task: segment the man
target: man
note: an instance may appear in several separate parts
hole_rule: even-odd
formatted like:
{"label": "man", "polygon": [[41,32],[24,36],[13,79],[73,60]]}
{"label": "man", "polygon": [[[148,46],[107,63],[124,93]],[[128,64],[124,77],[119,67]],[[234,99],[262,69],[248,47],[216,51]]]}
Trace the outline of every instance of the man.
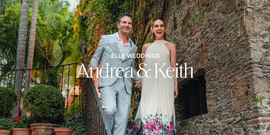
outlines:
{"label": "man", "polygon": [[95,53],[91,60],[90,65],[90,69],[88,72],[94,73],[96,69],[99,65],[100,60],[102,57],[102,63],[98,87],[101,94],[103,106],[106,117],[109,124],[109,128],[112,129],[113,125],[113,121],[115,120],[113,135],[124,135],[126,130],[128,119],[130,107],[131,93],[131,85],[132,87],[131,78],[133,78],[136,82],[135,87],[140,88],[141,86],[141,79],[139,75],[134,68],[135,59],[127,54],[133,54],[137,51],[137,46],[133,43],[129,37],[128,37],[132,30],[132,16],[127,13],[123,13],[119,18],[117,26],[119,31],[111,35],[103,35],[100,39],[99,44]]}

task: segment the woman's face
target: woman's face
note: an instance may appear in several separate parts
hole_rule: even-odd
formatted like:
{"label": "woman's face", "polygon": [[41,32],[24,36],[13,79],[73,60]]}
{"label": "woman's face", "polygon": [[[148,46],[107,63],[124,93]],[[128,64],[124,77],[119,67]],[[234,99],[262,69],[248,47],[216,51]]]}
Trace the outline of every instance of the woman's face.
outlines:
{"label": "woman's face", "polygon": [[161,20],[156,20],[154,23],[152,30],[152,31],[155,35],[156,36],[156,40],[163,40],[164,38],[163,37],[165,30],[164,22]]}

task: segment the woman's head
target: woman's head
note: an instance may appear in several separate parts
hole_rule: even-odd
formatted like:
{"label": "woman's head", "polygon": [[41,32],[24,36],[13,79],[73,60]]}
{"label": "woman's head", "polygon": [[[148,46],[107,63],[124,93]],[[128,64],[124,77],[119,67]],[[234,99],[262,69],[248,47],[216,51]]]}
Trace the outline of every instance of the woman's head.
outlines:
{"label": "woman's head", "polygon": [[159,18],[158,18],[154,20],[151,28],[152,34],[152,41],[157,40],[166,40],[165,25],[164,21]]}

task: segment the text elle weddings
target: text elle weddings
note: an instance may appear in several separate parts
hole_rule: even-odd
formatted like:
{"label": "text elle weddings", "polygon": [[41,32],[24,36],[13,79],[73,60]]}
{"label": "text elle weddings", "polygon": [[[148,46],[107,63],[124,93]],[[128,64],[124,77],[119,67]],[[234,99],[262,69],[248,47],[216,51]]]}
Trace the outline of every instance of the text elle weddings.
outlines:
{"label": "text elle weddings", "polygon": [[[99,77],[106,78],[113,78],[113,73],[115,73],[118,78],[123,78],[121,77],[129,78],[133,78],[133,73],[135,72],[136,74],[136,70],[134,68],[130,67],[125,68],[125,69],[121,67],[109,67],[109,65],[110,64],[106,63],[106,66],[101,67],[99,71],[97,68],[98,67],[90,67],[90,75],[86,73],[88,72],[87,71],[83,63],[82,63],[78,73],[77,75],[77,79],[78,78],[85,75],[87,79],[88,78],[92,78],[92,75],[96,74],[96,77],[99,78]],[[173,72],[176,71],[176,78],[188,78],[187,75],[188,69],[190,69],[190,78],[193,78],[193,68],[191,67],[187,67],[187,63],[184,63],[184,66],[180,65],[178,68],[178,63],[176,63],[176,67],[175,69],[171,67],[170,67],[165,70],[166,72],[165,71],[161,69],[167,64],[165,63],[161,64],[155,63],[155,69],[150,69],[147,70],[141,66],[143,65],[144,67],[148,66],[144,63],[142,63],[139,65],[139,69],[137,72],[138,76],[142,70],[142,78],[147,77],[147,78],[151,78],[154,76],[150,76],[148,73],[153,71],[154,70],[155,75],[154,78],[158,78],[158,76],[162,75],[163,78],[174,78],[174,76]],[[92,73],[93,70],[91,68],[95,68],[96,73]],[[183,70],[184,72],[184,77],[183,74]]]}

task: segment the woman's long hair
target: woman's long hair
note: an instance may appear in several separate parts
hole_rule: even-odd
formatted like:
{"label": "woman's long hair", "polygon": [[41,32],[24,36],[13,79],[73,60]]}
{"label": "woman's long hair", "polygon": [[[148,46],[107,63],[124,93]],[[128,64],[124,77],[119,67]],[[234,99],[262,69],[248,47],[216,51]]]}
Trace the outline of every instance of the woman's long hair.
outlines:
{"label": "woman's long hair", "polygon": [[[165,28],[165,23],[161,18],[158,18],[154,19],[154,20],[151,27],[153,28],[151,29],[153,29],[155,21],[157,20],[161,20],[163,22],[164,26],[165,29],[166,27]],[[156,39],[156,37],[153,31],[152,33],[151,39],[151,43],[153,43]],[[167,40],[166,36],[166,32],[165,31],[163,36],[164,40]]]}

